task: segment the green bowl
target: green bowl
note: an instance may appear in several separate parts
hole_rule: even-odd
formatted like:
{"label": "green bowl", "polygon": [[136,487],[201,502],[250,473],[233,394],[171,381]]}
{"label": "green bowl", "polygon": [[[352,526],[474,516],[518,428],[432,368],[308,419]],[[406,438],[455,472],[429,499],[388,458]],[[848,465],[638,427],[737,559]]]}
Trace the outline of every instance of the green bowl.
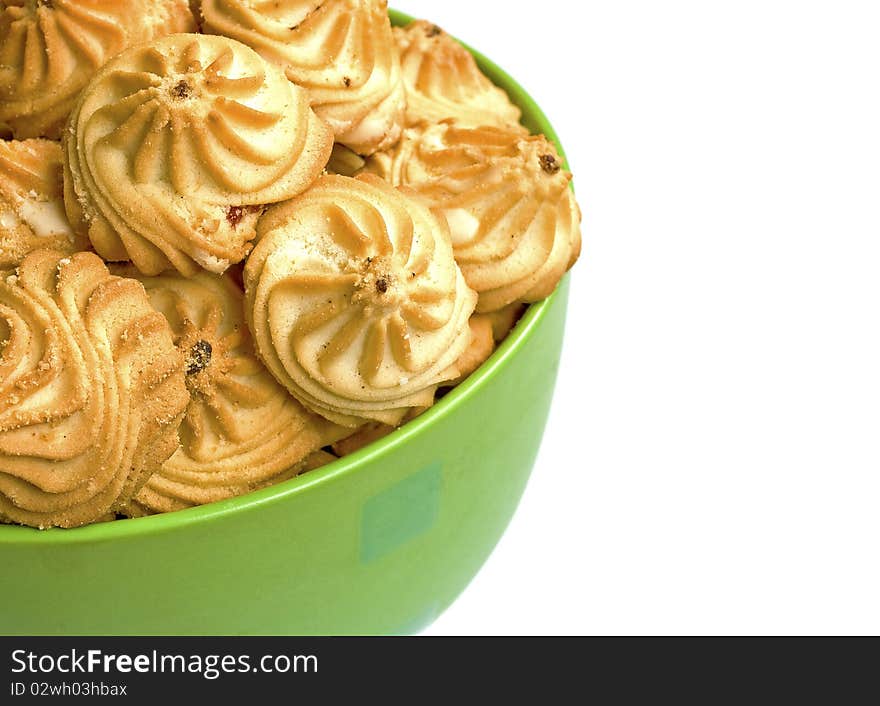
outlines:
{"label": "green bowl", "polygon": [[[405,634],[419,631],[434,621],[461,593],[491,553],[513,515],[533,467],[549,411],[560,355],[568,294],[567,278],[547,301],[531,306],[510,336],[478,371],[423,415],[381,441],[309,474],[248,496],[166,515],[100,524],[77,529],[41,531],[0,525],[0,635],[73,635]],[[557,140],[549,122],[525,91],[497,66],[474,51],[482,69],[522,108],[527,127]],[[393,22],[404,25],[410,18],[392,10]]]}

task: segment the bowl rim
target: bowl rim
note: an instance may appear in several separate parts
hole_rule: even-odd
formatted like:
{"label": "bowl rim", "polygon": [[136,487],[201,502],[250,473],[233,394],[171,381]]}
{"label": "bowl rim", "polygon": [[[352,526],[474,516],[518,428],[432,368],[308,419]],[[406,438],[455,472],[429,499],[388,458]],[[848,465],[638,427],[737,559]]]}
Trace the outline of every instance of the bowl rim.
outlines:
{"label": "bowl rim", "polygon": [[[272,505],[306,492],[311,488],[341,481],[367,464],[390,454],[413,439],[426,433],[435,422],[452,414],[469,399],[480,392],[506,365],[529,340],[559,296],[565,296],[560,290],[567,285],[564,280],[549,298],[529,306],[517,324],[488,360],[428,410],[382,439],[378,440],[351,454],[284,482],[240,496],[182,510],[143,517],[97,523],[71,529],[53,528],[43,530],[17,525],[0,525],[0,545],[51,545],[105,541],[163,533],[217,520],[226,516],[250,511],[265,505]],[[521,85],[495,63],[465,43],[458,40],[474,56],[481,70],[521,108],[524,117],[553,143],[565,161],[565,155],[556,133],[543,111]],[[390,8],[389,13],[393,26],[403,26],[413,21],[414,17]]]}

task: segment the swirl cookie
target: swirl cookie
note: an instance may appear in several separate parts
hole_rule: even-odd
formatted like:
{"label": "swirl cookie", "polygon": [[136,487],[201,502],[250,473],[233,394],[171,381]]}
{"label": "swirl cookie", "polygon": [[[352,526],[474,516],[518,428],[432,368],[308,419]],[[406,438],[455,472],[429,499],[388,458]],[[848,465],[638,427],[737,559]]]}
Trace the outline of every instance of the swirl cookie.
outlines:
{"label": "swirl cookie", "polygon": [[172,268],[189,276],[202,268],[220,274],[247,255],[262,205],[282,201],[304,191],[323,169],[332,149],[332,135],[309,107],[307,95],[249,48],[231,39],[180,33],[128,50],[104,66],[83,92],[72,113],[69,132],[65,137],[65,202],[69,218],[77,229],[87,233],[96,251],[108,261],[132,261],[139,271],[150,276]]}
{"label": "swirl cookie", "polygon": [[519,123],[521,112],[510,100],[506,93],[490,81],[479,68],[472,54],[439,27],[426,21],[416,21],[404,28],[393,28],[393,37],[399,55],[407,102],[406,116],[407,124],[432,123],[453,118],[462,126],[475,127],[490,125],[527,132]]}
{"label": "swirl cookie", "polygon": [[260,2],[253,0],[201,0],[201,11],[204,32],[231,37],[247,44],[269,61],[282,68],[291,82],[308,89],[315,112],[332,127],[336,140],[360,154],[369,154],[389,147],[399,138],[404,118],[405,98],[385,0],[283,0],[279,2]]}
{"label": "swirl cookie", "polygon": [[192,397],[180,430],[181,447],[147,482],[134,499],[131,514],[167,512],[233,497],[291,478],[305,467],[308,456],[349,432],[307,411],[278,384],[256,357],[251,337],[244,322],[243,293],[230,276],[218,276],[203,272],[188,279],[174,272],[154,277],[138,276],[132,267],[116,270],[137,277],[144,285],[151,303],[169,322],[177,344],[184,356],[185,381]]}
{"label": "swirl cookie", "polygon": [[275,377],[307,407],[335,422],[354,427],[372,420],[396,426],[411,408],[432,405],[437,386],[458,376],[454,364],[470,343],[469,318],[477,301],[456,265],[446,224],[420,203],[367,174],[357,179],[326,175],[300,197],[270,209],[259,221],[259,241],[245,267],[246,311],[259,354]]}
{"label": "swirl cookie", "polygon": [[60,137],[63,125],[80,91],[99,68],[109,59],[132,44],[170,33],[193,31],[195,24],[186,0],[3,0],[0,4],[0,124],[6,124],[15,137]]}
{"label": "swirl cookie", "polygon": [[[185,509],[193,506],[189,504],[177,502],[175,495],[169,496],[162,494],[153,496],[148,488],[144,488],[137,498],[124,507],[119,513],[124,516],[130,518],[142,517]],[[249,492],[264,488],[272,484],[276,484],[322,467],[338,459],[338,457],[323,450],[319,450],[309,455],[301,462],[292,468],[286,473],[273,478],[271,482],[254,487]],[[156,503],[155,507],[143,503],[144,500]]]}
{"label": "swirl cookie", "polygon": [[59,144],[48,140],[34,139],[22,141],[0,141],[0,270],[13,268],[29,253],[37,249],[50,248],[69,253],[87,248],[88,241],[75,235],[65,215],[62,194],[62,152]]}
{"label": "swirl cookie", "polygon": [[189,399],[184,381],[183,360],[174,345],[168,321],[151,307],[140,282],[111,275],[96,254],[80,253],[70,256],[46,249],[28,255],[15,273],[0,280],[0,519],[41,528],[53,526],[71,527],[90,523],[123,506],[178,447],[177,429]]}
{"label": "swirl cookie", "polygon": [[553,292],[562,276],[577,260],[581,247],[580,212],[569,184],[572,175],[564,169],[557,151],[544,136],[524,136],[518,131],[492,127],[464,128],[448,122],[419,129],[409,129],[394,150],[371,158],[365,169],[397,185],[413,188],[433,208],[443,211],[449,223],[456,259],[470,287],[479,293],[478,313],[492,312],[517,302],[527,303],[541,300]]}

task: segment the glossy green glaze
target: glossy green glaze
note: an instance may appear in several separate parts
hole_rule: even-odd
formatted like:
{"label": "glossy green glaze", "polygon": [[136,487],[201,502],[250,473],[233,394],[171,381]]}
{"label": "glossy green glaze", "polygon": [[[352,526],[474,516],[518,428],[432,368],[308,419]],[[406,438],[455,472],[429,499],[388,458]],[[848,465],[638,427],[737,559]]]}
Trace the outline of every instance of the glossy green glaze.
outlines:
{"label": "glossy green glaze", "polygon": [[[20,527],[0,526],[0,634],[222,635],[227,634],[396,634],[416,632],[431,623],[464,589],[492,551],[514,513],[534,463],[549,410],[560,354],[568,294],[567,279],[550,299],[532,307],[496,354],[464,383],[426,413],[380,442],[303,477],[241,498],[176,513],[68,530],[38,531]],[[483,69],[522,107],[528,127],[556,139],[545,117],[523,90],[491,62],[477,55]],[[395,23],[407,18],[392,12]]]}

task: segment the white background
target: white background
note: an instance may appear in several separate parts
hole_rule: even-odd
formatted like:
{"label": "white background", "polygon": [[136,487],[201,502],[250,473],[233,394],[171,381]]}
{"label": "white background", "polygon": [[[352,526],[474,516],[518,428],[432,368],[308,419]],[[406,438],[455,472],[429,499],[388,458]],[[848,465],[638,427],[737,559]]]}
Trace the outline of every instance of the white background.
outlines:
{"label": "white background", "polygon": [[569,0],[393,0],[394,7],[434,21],[482,50],[523,83],[554,122],[567,150],[584,213],[585,253],[576,268],[560,382],[542,451],[519,512],[491,559],[460,599],[425,634],[605,634],[880,633],[880,447],[880,311],[880,8],[873,2],[658,0],[589,2]]}

